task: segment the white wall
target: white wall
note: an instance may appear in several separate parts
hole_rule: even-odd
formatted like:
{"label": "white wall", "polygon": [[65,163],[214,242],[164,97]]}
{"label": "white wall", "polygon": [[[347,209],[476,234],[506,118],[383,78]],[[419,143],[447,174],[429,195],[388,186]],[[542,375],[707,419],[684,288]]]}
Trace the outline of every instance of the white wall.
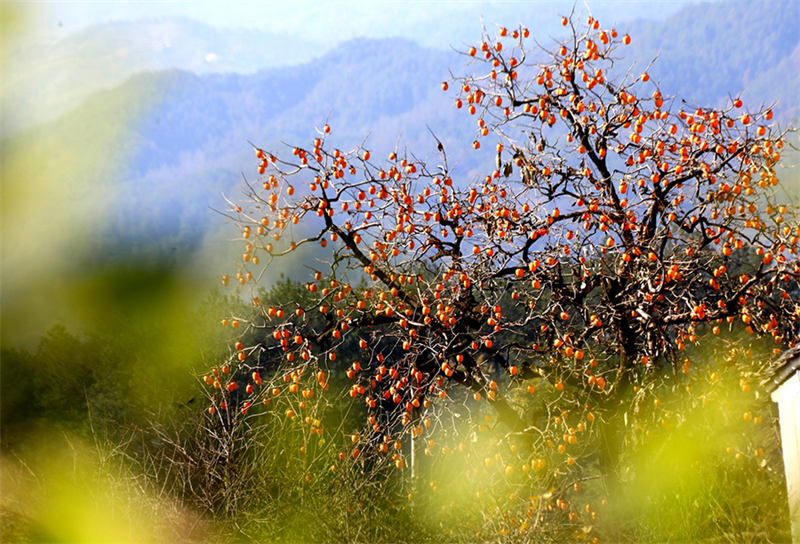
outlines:
{"label": "white wall", "polygon": [[780,421],[781,437],[791,519],[793,540],[794,544],[800,544],[800,371],[797,371],[772,394],[772,400],[778,404]]}

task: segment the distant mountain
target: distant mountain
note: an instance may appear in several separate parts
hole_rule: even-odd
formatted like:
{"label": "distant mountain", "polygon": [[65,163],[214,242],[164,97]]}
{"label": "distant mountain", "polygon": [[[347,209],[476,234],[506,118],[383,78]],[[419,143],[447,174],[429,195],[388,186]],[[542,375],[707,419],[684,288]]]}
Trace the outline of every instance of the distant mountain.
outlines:
{"label": "distant mountain", "polygon": [[[21,295],[14,278],[24,283],[29,274],[57,271],[60,282],[112,257],[152,254],[182,265],[190,264],[206,243],[229,252],[236,249],[225,241],[233,232],[213,210],[227,207],[222,194],[241,200],[242,177],[256,179],[256,166],[250,142],[269,150],[281,150],[285,144],[309,145],[326,121],[333,127],[330,143],[348,150],[367,138],[376,158],[399,146],[422,159],[436,160],[435,142],[427,127],[443,140],[457,178],[469,182],[493,167],[490,145],[475,153],[469,145],[476,133],[475,119],[452,107],[452,94],[440,91],[440,82],[466,70],[463,57],[447,51],[426,48],[404,39],[360,39],[347,42],[304,64],[265,69],[251,74],[200,74],[182,70],[149,71],[136,74],[114,88],[92,94],[77,107],[57,119],[0,142],[0,165],[3,174],[2,197],[4,300]],[[632,33],[631,57],[617,61],[622,68],[636,63],[635,74],[657,56],[649,72],[665,94],[683,96],[693,102],[716,105],[741,94],[754,106],[779,100],[775,117],[784,123],[798,122],[799,2],[758,1],[692,5],[660,24],[642,22],[619,28]],[[201,275],[230,269],[230,260],[215,259],[194,267]]]}
{"label": "distant mountain", "polygon": [[[85,239],[84,249],[105,255],[128,252],[137,247],[180,247],[183,254],[201,240],[210,226],[221,221],[208,209],[224,207],[222,193],[240,184],[242,172],[254,178],[255,162],[249,141],[269,149],[280,149],[285,141],[309,145],[317,129],[327,122],[335,128],[331,140],[342,147],[355,145],[371,132],[371,148],[388,153],[399,141],[416,150],[435,149],[435,142],[426,130],[426,123],[443,134],[473,134],[476,127],[452,108],[451,98],[438,88],[454,57],[450,53],[426,49],[406,40],[354,40],[307,64],[266,70],[253,74],[197,74],[176,70],[140,73],[114,89],[95,93],[75,109],[52,122],[26,131],[3,143],[5,156],[12,157],[17,148],[36,158],[35,172],[12,180],[11,185],[52,187],[60,193],[71,187],[67,200],[83,198],[92,203],[102,194],[102,206],[90,206],[99,222],[111,230],[90,229],[95,235]],[[467,151],[453,144],[453,160],[458,163]],[[62,209],[65,203],[45,200],[42,207],[51,203]],[[87,167],[73,168],[78,157]]]}
{"label": "distant mountain", "polygon": [[652,78],[671,93],[698,104],[721,105],[731,96],[740,96],[755,107],[777,101],[776,113],[785,121],[800,119],[800,3],[796,0],[758,0],[749,2],[733,1],[700,4],[686,8],[660,22],[643,21],[632,25],[629,31],[634,41],[634,55],[641,68],[657,58],[649,72]]}
{"label": "distant mountain", "polygon": [[[405,37],[428,47],[443,49],[462,46],[479,38],[484,25],[490,33],[500,25],[528,24],[542,37],[560,29],[557,22],[572,7],[542,0],[520,3],[501,0],[488,0],[480,3],[427,3],[424,9],[409,10],[404,3],[382,3],[378,6],[361,2],[339,2],[313,5],[313,14],[301,9],[265,5],[263,9],[236,5],[219,20],[203,23],[170,15],[176,12],[174,5],[148,5],[146,10],[136,4],[112,6],[124,21],[96,24],[66,36],[60,28],[40,28],[34,45],[10,42],[3,52],[0,79],[1,107],[0,128],[6,136],[19,129],[50,120],[74,107],[93,92],[118,85],[137,72],[167,69],[177,69],[198,73],[253,73],[264,68],[295,65],[318,57],[359,35],[370,38]],[[604,22],[630,20],[637,17],[660,19],[697,0],[654,0],[632,4],[629,0],[603,0],[594,7],[594,15]],[[69,6],[51,4],[48,10],[74,21]],[[252,11],[244,21],[231,13]]]}
{"label": "distant mountain", "polygon": [[219,29],[188,19],[175,18],[164,20],[107,23],[90,27],[51,44],[33,47],[16,52],[8,58],[9,65],[4,67],[2,87],[5,102],[14,106],[14,111],[7,111],[4,130],[8,131],[47,120],[74,107],[92,93],[100,89],[115,87],[138,72],[176,68],[197,73],[252,73],[263,68],[297,64],[318,56],[328,50],[312,38],[275,34],[249,29]]}
{"label": "distant mountain", "polygon": [[[110,187],[125,204],[115,215],[116,231],[133,238],[183,232],[198,240],[209,223],[208,208],[223,203],[220,194],[238,183],[242,171],[252,176],[254,163],[248,141],[267,148],[279,147],[281,142],[308,143],[326,121],[334,127],[333,141],[344,147],[357,144],[368,134],[371,147],[382,152],[400,143],[425,156],[434,144],[426,126],[430,126],[449,146],[451,164],[462,165],[462,175],[475,175],[479,157],[466,150],[475,133],[474,122],[453,109],[450,95],[440,92],[438,82],[464,70],[462,57],[449,52],[426,48],[404,39],[357,39],[343,44],[315,60],[303,64],[262,70],[253,74],[199,74],[176,70],[147,72],[135,76],[114,89],[94,94],[74,111],[17,139],[48,149],[61,149],[66,145],[80,145],[81,149],[100,149],[106,135],[95,126],[124,126],[124,133],[115,136],[115,153],[121,154],[112,175],[103,174],[91,187]],[[798,117],[798,52],[800,48],[800,2],[763,0],[756,2],[727,2],[689,6],[661,23],[641,22],[629,25],[635,45],[630,47],[631,57],[617,63],[624,68],[633,63],[641,70],[657,57],[649,72],[665,93],[679,95],[697,103],[720,105],[731,95],[743,95],[756,105],[777,100],[776,116],[786,122]],[[173,27],[177,35],[203,35],[209,28],[191,28],[188,22]]]}

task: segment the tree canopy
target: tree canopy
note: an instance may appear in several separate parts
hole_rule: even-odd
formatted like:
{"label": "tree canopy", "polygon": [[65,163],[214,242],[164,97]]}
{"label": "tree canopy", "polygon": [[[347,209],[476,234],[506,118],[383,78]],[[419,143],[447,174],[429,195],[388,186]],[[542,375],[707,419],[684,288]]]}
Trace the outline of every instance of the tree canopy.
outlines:
{"label": "tree canopy", "polygon": [[[773,337],[776,351],[796,341],[800,324],[797,210],[782,199],[776,171],[788,134],[773,124],[770,105],[750,109],[734,96],[724,108],[707,107],[662,94],[647,72],[627,70],[622,56],[631,39],[589,17],[584,23],[564,17],[568,38],[552,45],[540,45],[526,28],[498,28],[464,53],[471,73],[442,83],[442,90],[453,93],[454,106],[476,120],[474,149],[489,145],[497,154],[480,179],[462,179],[452,174],[446,149],[432,131],[436,155],[427,161],[400,147],[384,158],[372,156],[367,142],[344,149],[336,146],[335,128],[325,124],[307,145],[290,146],[286,153],[255,148],[261,179],[248,183],[248,200],[231,204],[230,213],[242,231],[242,262],[234,281],[253,288],[254,314],[230,316],[222,322],[244,331],[229,363],[205,377],[212,396],[211,416],[225,422],[285,393],[303,396],[283,414],[292,419],[345,374],[347,394],[363,407],[364,424],[350,435],[349,457],[388,458],[400,469],[415,452],[400,442],[407,436],[418,437],[443,424],[438,407],[469,395],[477,401],[486,399],[510,432],[554,445],[544,432],[564,433],[564,449],[601,414],[599,458],[612,467],[619,448],[617,428],[627,416],[628,392],[644,392],[661,376],[690,372],[692,347],[704,332],[735,337],[739,331]],[[276,304],[263,304],[257,293],[258,281],[273,261],[316,243],[329,252],[330,261],[302,281],[306,291]],[[537,384],[546,384],[556,401],[544,411],[528,409],[518,393],[535,394]],[[559,416],[555,428],[549,425],[556,405],[579,413],[576,427]],[[318,419],[305,416],[312,432],[323,434]],[[570,454],[567,468],[580,460]]]}

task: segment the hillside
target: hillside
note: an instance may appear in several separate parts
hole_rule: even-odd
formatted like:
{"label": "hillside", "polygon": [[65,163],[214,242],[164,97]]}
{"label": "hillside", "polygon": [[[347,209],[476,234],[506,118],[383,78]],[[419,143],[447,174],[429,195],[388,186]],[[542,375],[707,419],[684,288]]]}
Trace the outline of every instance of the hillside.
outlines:
{"label": "hillside", "polygon": [[[464,58],[448,52],[425,48],[403,39],[359,40],[344,43],[326,54],[305,64],[261,70],[253,74],[203,74],[174,70],[145,72],[110,90],[94,94],[81,105],[59,119],[12,139],[9,146],[52,150],[74,145],[84,150],[102,149],[107,130],[117,131],[113,174],[86,179],[61,178],[61,184],[110,188],[128,203],[119,215],[116,231],[153,237],[189,227],[196,239],[208,225],[207,207],[220,205],[220,193],[236,183],[240,172],[252,166],[248,141],[266,147],[309,139],[325,121],[336,127],[335,138],[344,145],[353,145],[367,135],[375,149],[389,149],[399,142],[423,153],[432,143],[426,124],[446,141],[455,164],[463,163],[466,172],[476,165],[473,154],[463,153],[461,143],[471,140],[474,128],[451,107],[447,97],[438,90],[438,83],[460,69]],[[698,103],[720,105],[732,95],[741,95],[754,103],[777,101],[776,114],[784,123],[797,118],[800,47],[800,3],[763,0],[757,3],[729,2],[689,6],[660,23],[640,22],[629,25],[636,45],[619,65],[643,67],[656,59],[649,71],[663,91]],[[173,28],[177,34],[197,36],[194,43],[219,42],[219,37],[203,39],[212,29],[185,21]],[[104,32],[126,36],[124,23],[109,26]],[[253,50],[269,48],[250,35]],[[297,55],[304,54],[289,44]]]}
{"label": "hillside", "polygon": [[[353,145],[368,135],[373,148],[387,151],[399,142],[422,154],[432,147],[426,124],[447,142],[454,164],[465,166],[464,175],[478,164],[473,154],[464,153],[464,144],[474,137],[474,127],[450,105],[449,98],[439,91],[437,83],[462,69],[462,56],[422,47],[402,39],[371,40],[361,39],[345,43],[316,60],[297,66],[264,70],[252,75],[234,74],[197,75],[175,71],[145,74],[134,78],[108,95],[148,96],[154,104],[147,114],[141,115],[125,141],[131,150],[120,180],[139,210],[174,212],[175,206],[159,206],[151,199],[154,195],[181,203],[191,229],[202,228],[202,208],[220,203],[219,194],[237,181],[239,171],[251,168],[249,141],[273,149],[281,142],[306,142],[314,135],[314,128],[328,122],[336,129],[334,136],[343,146]],[[742,94],[754,103],[778,101],[775,114],[785,123],[798,116],[798,70],[786,69],[796,63],[800,41],[800,3],[764,1],[757,3],[724,3],[689,7],[661,23],[633,23],[631,32],[638,45],[630,62],[642,66],[657,58],[650,71],[664,92],[703,104],[722,105],[730,96]],[[88,118],[86,109],[97,97],[72,114],[75,121]],[[152,216],[143,222],[154,226],[163,223],[163,216],[153,224]],[[59,129],[46,128],[47,134],[59,134]],[[743,24],[743,13],[754,11]],[[107,119],[113,112],[99,114]]]}
{"label": "hillside", "polygon": [[164,20],[147,20],[104,23],[82,30],[50,43],[24,47],[7,56],[8,65],[3,67],[3,101],[14,105],[15,111],[6,111],[3,130],[8,131],[49,120],[77,106],[92,93],[117,86],[136,73],[174,68],[199,73],[253,73],[262,68],[298,64],[319,55],[323,45],[311,37],[297,37],[251,29],[220,29],[186,18],[172,18]]}
{"label": "hillside", "polygon": [[649,71],[652,77],[671,93],[700,104],[721,105],[731,96],[739,96],[754,104],[777,101],[776,114],[784,121],[797,120],[800,116],[800,18],[800,3],[793,0],[760,0],[752,2],[730,2],[704,3],[684,9],[662,22],[641,22],[632,26],[630,33],[636,44],[635,59],[642,66],[648,65],[652,59],[657,59]]}
{"label": "hillside", "polygon": [[[6,134],[50,120],[76,106],[92,93],[119,85],[134,74],[145,71],[176,69],[199,73],[254,73],[265,68],[296,65],[321,56],[343,43],[359,37],[373,38],[404,37],[427,47],[442,49],[462,45],[480,34],[483,25],[490,29],[498,25],[525,21],[541,30],[555,28],[564,8],[539,0],[522,4],[497,1],[475,3],[429,3],[424,10],[409,11],[402,3],[384,3],[379,10],[355,2],[345,10],[342,3],[315,5],[313,11],[293,8],[254,10],[246,4],[228,6],[224,17],[205,18],[203,22],[180,15],[176,6],[150,4],[144,9],[134,4],[118,3],[102,11],[117,12],[117,18],[83,27],[75,25],[76,18],[69,8],[50,3],[45,10],[58,24],[30,30],[33,35],[25,35],[4,45],[0,91],[3,97],[2,131]],[[619,0],[604,0],[595,7],[595,15],[603,20],[663,17],[696,0],[654,0],[646,6]],[[30,19],[36,11],[23,3],[13,6]],[[182,11],[197,16],[207,10],[202,5]],[[61,17],[69,21],[62,29]]]}

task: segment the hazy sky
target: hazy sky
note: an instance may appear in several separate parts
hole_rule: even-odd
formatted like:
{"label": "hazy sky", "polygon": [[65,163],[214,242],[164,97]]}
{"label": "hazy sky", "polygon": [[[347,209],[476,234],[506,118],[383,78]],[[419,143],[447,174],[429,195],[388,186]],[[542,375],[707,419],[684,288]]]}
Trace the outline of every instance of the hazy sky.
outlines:
{"label": "hazy sky", "polygon": [[[661,18],[696,0],[609,0],[585,2],[536,0],[500,1],[444,0],[437,1],[423,0],[392,1],[388,0],[274,1],[230,1],[144,0],[138,1],[88,0],[47,0],[32,2],[15,2],[14,5],[27,11],[29,21],[35,24],[39,38],[50,41],[95,23],[124,20],[155,19],[178,16],[192,18],[213,26],[256,28],[278,34],[306,35],[319,41],[334,42],[357,36],[402,35],[429,45],[444,45],[445,36],[438,36],[437,29],[443,26],[452,27],[453,20],[479,21],[482,15],[488,24],[494,23],[493,14],[505,19],[515,17],[527,20],[538,15],[568,13],[575,5],[583,12],[587,3],[598,18],[619,21],[632,18]],[[516,25],[520,20],[502,20],[503,24]]]}

